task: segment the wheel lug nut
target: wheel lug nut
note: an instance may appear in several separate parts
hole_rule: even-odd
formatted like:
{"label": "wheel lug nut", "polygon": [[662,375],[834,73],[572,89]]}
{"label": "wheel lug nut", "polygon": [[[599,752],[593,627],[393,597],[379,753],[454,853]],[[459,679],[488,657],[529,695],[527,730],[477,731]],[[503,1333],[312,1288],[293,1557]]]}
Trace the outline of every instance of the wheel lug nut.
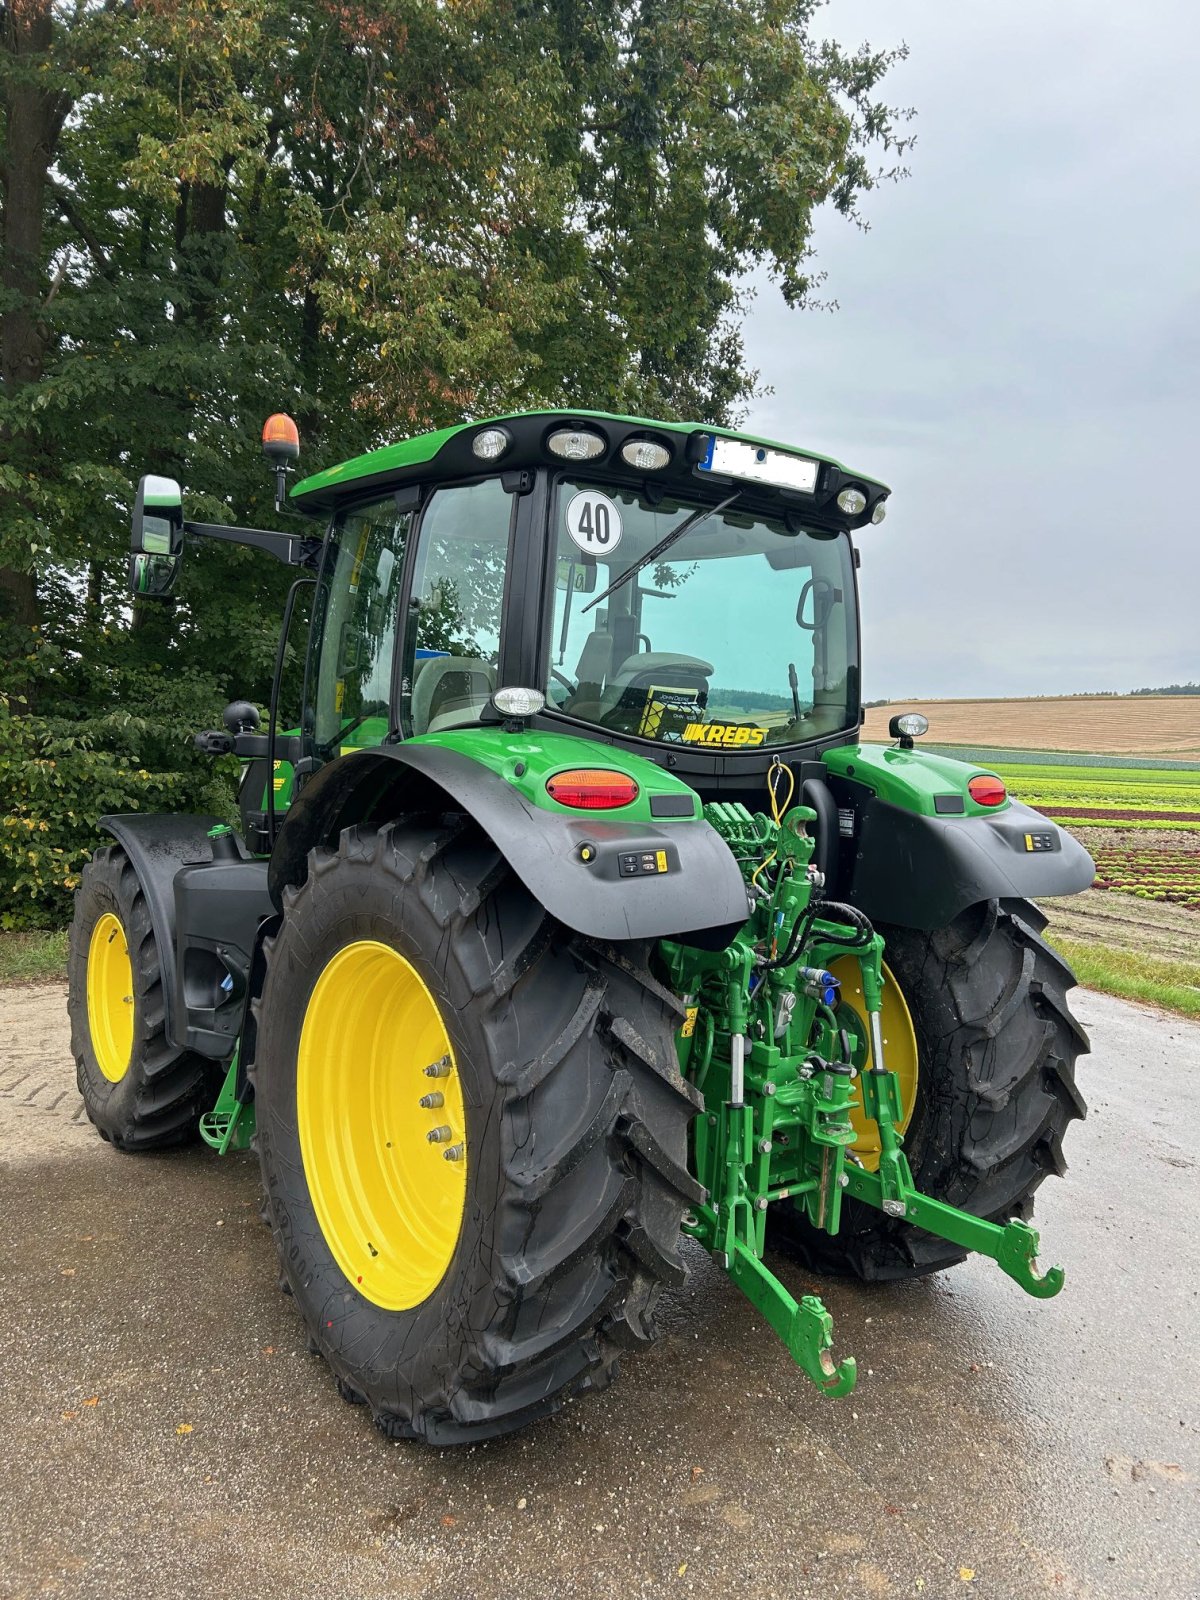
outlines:
{"label": "wheel lug nut", "polygon": [[423,1069],[425,1077],[437,1078],[449,1076],[451,1069],[450,1055],[445,1055],[437,1061]]}
{"label": "wheel lug nut", "polygon": [[432,1109],[440,1107],[444,1104],[444,1095],[440,1092],[435,1091],[426,1094],[420,1097],[419,1103],[421,1107],[428,1109]]}
{"label": "wheel lug nut", "polygon": [[447,1148],[443,1153],[444,1159],[451,1161],[460,1161],[464,1159],[465,1155],[465,1147],[463,1143],[458,1143]]}
{"label": "wheel lug nut", "polygon": [[452,1137],[452,1129],[446,1125],[442,1125],[431,1130],[427,1134],[427,1140],[431,1143],[446,1143],[450,1141]]}

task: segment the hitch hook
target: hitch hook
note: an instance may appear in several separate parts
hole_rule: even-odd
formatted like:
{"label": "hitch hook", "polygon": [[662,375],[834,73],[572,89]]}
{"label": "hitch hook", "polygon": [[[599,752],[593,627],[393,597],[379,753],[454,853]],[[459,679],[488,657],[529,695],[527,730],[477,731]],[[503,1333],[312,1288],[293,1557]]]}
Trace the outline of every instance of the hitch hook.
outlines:
{"label": "hitch hook", "polygon": [[1056,1265],[1043,1273],[1038,1267],[1037,1256],[1039,1237],[1037,1231],[1015,1218],[1004,1226],[996,1260],[1002,1271],[1016,1282],[1032,1296],[1038,1298],[1052,1298],[1062,1289],[1065,1278],[1064,1270]]}

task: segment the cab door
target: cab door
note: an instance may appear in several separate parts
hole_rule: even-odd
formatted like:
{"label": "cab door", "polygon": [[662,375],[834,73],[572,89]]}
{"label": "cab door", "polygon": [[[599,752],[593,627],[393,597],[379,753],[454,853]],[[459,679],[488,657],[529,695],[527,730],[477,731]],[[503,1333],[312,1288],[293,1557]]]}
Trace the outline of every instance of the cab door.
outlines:
{"label": "cab door", "polygon": [[340,513],[331,530],[322,564],[310,650],[311,668],[306,698],[312,751],[318,762],[383,742],[396,727],[393,687],[395,656],[405,584],[405,563],[414,517],[412,510],[398,511],[394,494]]}

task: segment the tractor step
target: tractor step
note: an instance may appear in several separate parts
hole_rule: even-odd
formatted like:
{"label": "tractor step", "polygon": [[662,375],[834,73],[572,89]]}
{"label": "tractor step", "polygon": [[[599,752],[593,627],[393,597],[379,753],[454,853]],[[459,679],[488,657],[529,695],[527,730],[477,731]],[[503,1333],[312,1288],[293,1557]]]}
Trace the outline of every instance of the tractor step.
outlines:
{"label": "tractor step", "polygon": [[220,1092],[213,1108],[200,1117],[199,1132],[203,1141],[222,1156],[231,1150],[243,1150],[249,1148],[255,1132],[255,1113],[248,1089],[243,1090],[244,1098],[239,1096],[239,1051],[235,1049]]}

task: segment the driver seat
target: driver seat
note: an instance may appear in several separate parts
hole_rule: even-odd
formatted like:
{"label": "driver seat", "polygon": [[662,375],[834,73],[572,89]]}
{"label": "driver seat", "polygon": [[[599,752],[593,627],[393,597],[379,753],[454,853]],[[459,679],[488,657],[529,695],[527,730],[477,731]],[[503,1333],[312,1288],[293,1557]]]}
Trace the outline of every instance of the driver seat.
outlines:
{"label": "driver seat", "polygon": [[414,736],[432,731],[432,724],[449,713],[486,705],[495,687],[495,672],[483,658],[447,655],[431,657],[424,663],[412,686],[411,717]]}

